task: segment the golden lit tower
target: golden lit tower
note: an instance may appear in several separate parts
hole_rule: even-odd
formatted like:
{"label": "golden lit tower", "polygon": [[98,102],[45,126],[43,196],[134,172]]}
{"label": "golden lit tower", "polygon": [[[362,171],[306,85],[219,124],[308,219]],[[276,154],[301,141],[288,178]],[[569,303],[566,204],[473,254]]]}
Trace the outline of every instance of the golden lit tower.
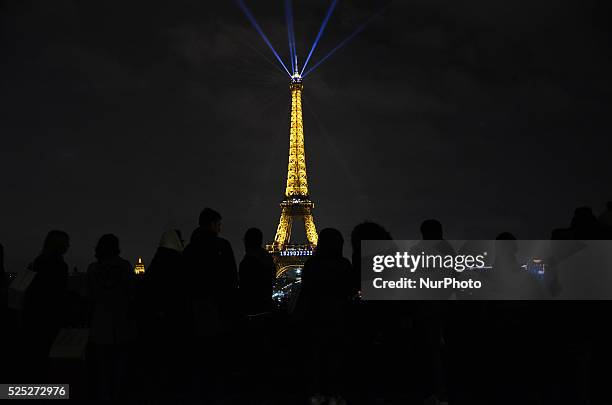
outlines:
{"label": "golden lit tower", "polygon": [[[315,204],[309,199],[304,141],[304,134],[302,114],[302,93],[303,89],[302,78],[296,72],[292,77],[290,85],[291,95],[291,117],[290,126],[288,172],[284,200],[280,203],[281,214],[274,242],[266,247],[273,256],[277,267],[277,277],[291,268],[301,267],[314,250],[317,244],[317,234],[312,213]],[[291,231],[294,220],[303,220],[306,233],[307,244],[291,244]]]}
{"label": "golden lit tower", "polygon": [[143,275],[145,272],[145,267],[143,261],[142,263],[142,258],[139,257],[137,262],[134,268],[134,273],[137,275]]}

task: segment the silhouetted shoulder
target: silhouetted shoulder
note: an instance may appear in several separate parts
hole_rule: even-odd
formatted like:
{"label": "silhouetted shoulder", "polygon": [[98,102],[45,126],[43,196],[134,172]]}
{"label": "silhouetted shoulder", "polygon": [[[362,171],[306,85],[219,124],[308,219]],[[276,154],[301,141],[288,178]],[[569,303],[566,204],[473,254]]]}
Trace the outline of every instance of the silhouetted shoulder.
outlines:
{"label": "silhouetted shoulder", "polygon": [[232,251],[232,248],[230,242],[226,239],[220,237],[216,237],[218,247],[224,250],[225,251]]}
{"label": "silhouetted shoulder", "polygon": [[119,262],[121,267],[129,271],[130,272],[132,271],[132,267],[131,263],[127,260],[122,258],[118,258],[120,259]]}
{"label": "silhouetted shoulder", "polygon": [[87,271],[88,273],[93,272],[100,271],[106,268],[111,267],[120,269],[127,272],[132,272],[132,267],[130,262],[120,257],[116,257],[118,258],[113,258],[102,261],[97,261],[90,264]]}
{"label": "silhouetted shoulder", "polygon": [[133,275],[133,270],[130,262],[120,257],[114,257],[91,263],[87,271],[87,275],[90,280],[90,287],[96,285],[115,285],[115,283],[129,283]]}

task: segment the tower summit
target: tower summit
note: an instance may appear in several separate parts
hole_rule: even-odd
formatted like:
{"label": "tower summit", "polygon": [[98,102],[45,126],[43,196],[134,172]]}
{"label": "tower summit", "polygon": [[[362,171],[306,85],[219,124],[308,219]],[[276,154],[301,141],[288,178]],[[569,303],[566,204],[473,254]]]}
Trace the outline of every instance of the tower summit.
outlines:
{"label": "tower summit", "polygon": [[290,85],[291,95],[290,145],[289,146],[289,153],[288,170],[285,197],[296,196],[308,197],[308,187],[306,169],[306,164],[304,146],[304,136],[301,99],[303,88],[302,80],[297,72],[292,76]]}
{"label": "tower summit", "polygon": [[[291,77],[290,87],[291,95],[291,110],[289,140],[289,155],[286,185],[284,199],[280,204],[281,214],[273,244],[267,245],[267,249],[272,255],[276,265],[278,276],[290,269],[301,267],[316,247],[318,238],[312,212],[314,204],[309,198],[304,141],[304,133],[302,113],[302,97],[303,87],[302,78],[299,73],[294,73]],[[301,244],[291,244],[291,233],[294,220],[303,220],[306,234],[307,243]]]}

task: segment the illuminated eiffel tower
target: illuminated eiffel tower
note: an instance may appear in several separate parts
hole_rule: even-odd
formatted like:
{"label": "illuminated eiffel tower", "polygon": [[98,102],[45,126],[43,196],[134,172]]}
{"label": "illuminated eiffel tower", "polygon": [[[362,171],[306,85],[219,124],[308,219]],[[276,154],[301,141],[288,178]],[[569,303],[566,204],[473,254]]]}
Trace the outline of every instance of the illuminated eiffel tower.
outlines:
{"label": "illuminated eiffel tower", "polygon": [[[296,72],[292,77],[290,82],[291,98],[291,111],[289,153],[288,170],[284,200],[280,203],[281,215],[273,243],[265,247],[272,255],[276,265],[277,277],[291,269],[301,268],[306,260],[313,252],[316,247],[318,238],[312,212],[314,204],[309,198],[308,184],[307,179],[302,112],[302,98],[303,86],[301,76]],[[295,220],[303,220],[308,243],[298,244],[291,243],[291,231]]]}

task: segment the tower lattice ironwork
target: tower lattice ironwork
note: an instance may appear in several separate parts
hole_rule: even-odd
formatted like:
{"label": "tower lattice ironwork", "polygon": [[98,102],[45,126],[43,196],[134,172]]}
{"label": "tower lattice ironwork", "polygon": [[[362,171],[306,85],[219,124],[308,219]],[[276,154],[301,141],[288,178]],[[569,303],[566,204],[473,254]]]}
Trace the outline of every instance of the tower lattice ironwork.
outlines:
{"label": "tower lattice ironwork", "polygon": [[[275,237],[272,244],[267,245],[267,249],[272,255],[275,261],[277,270],[277,277],[289,269],[302,266],[306,260],[313,252],[316,247],[318,238],[312,212],[314,204],[309,198],[304,141],[304,133],[302,113],[302,97],[303,87],[302,78],[295,73],[290,82],[291,98],[291,110],[288,169],[284,200],[280,203],[281,213]],[[307,243],[299,244],[291,243],[291,231],[295,220],[303,220],[306,234]]]}

